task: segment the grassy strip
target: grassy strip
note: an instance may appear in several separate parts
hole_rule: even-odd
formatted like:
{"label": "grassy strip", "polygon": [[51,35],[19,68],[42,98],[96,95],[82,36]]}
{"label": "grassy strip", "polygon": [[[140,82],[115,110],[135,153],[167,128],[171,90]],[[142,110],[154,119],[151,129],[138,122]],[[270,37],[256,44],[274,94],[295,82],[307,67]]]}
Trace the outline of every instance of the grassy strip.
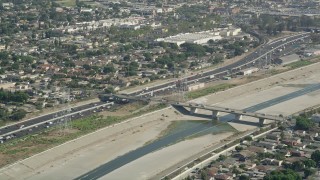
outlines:
{"label": "grassy strip", "polygon": [[312,64],[312,62],[304,60],[302,60],[300,61],[294,62],[287,65],[285,65],[291,69],[295,69],[298,68]]}
{"label": "grassy strip", "polygon": [[72,121],[70,125],[73,128],[68,131],[60,131],[60,127],[56,126],[49,129],[45,129],[42,131],[32,135],[28,135],[22,138],[13,139],[9,142],[0,145],[0,167],[4,167],[6,165],[31,156],[38,153],[81,136],[90,133],[107,126],[135,117],[139,116],[143,114],[157,110],[162,109],[168,105],[164,104],[156,104],[138,112],[123,116],[112,116],[104,117],[95,115],[74,121]]}
{"label": "grassy strip", "polygon": [[222,91],[233,87],[237,85],[231,84],[220,84],[215,86],[214,86],[201,89],[200,90],[187,93],[187,97],[190,99],[194,99],[210,94],[220,91]]}
{"label": "grassy strip", "polygon": [[75,7],[76,5],[76,0],[56,0],[55,2],[61,5],[61,6],[68,7]]}
{"label": "grassy strip", "polygon": [[94,119],[89,118],[75,121],[72,122],[72,127],[78,130],[79,130],[85,134],[95,131],[103,127],[105,127],[128,119],[142,115],[146,113],[161,109],[167,106],[166,104],[158,104],[156,105],[150,106],[150,107],[132,114],[124,116],[108,116],[105,118],[95,116]]}

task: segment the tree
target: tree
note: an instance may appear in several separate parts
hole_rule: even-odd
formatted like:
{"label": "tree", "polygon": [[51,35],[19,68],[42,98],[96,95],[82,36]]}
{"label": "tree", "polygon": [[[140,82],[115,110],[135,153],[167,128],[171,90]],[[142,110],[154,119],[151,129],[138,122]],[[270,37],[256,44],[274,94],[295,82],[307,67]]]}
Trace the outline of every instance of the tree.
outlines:
{"label": "tree", "polygon": [[124,61],[130,61],[131,59],[130,55],[125,55],[123,58]]}
{"label": "tree", "polygon": [[315,43],[320,43],[320,34],[317,34],[313,33],[312,35],[311,33],[311,38],[314,44]]}
{"label": "tree", "polygon": [[224,161],[226,158],[227,157],[223,155],[219,155],[219,159],[218,157],[217,161]]}
{"label": "tree", "polygon": [[239,180],[249,180],[250,178],[249,177],[245,175],[241,175],[239,178]]}
{"label": "tree", "polygon": [[304,174],[305,178],[309,177],[311,175],[315,174],[316,170],[308,168],[307,168],[305,169],[304,170]]}
{"label": "tree", "polygon": [[251,136],[247,136],[243,139],[247,141],[252,141],[253,140]]}
{"label": "tree", "polygon": [[112,86],[108,86],[105,90],[104,88],[105,93],[110,93],[108,94],[113,93],[115,92],[115,91],[113,87]]}
{"label": "tree", "polygon": [[103,68],[103,72],[107,74],[110,73],[112,73],[116,71],[113,65],[114,64],[108,64]]}
{"label": "tree", "polygon": [[292,163],[291,168],[292,169],[296,171],[299,171],[303,169],[304,167],[304,163],[300,161],[296,161]]}
{"label": "tree", "polygon": [[290,169],[285,169],[287,170],[277,171],[278,170],[274,171],[273,171],[265,176],[264,179],[265,180],[283,180],[281,179],[286,180],[302,180],[302,177],[296,172]]}
{"label": "tree", "polygon": [[308,119],[309,118],[299,116],[299,117],[296,118],[296,124],[295,128],[299,130],[309,130],[313,125],[313,124],[312,120]]}
{"label": "tree", "polygon": [[243,169],[247,166],[245,164],[241,164],[240,163],[239,168]]}
{"label": "tree", "polygon": [[146,53],[144,53],[145,60],[147,61],[151,61],[152,59],[152,55],[148,52]]}
{"label": "tree", "polygon": [[318,150],[314,151],[311,155],[311,159],[315,161],[316,163],[320,163],[320,151]]}
{"label": "tree", "polygon": [[206,172],[204,171],[202,171],[201,174],[201,179],[205,180],[208,179],[208,176]]}
{"label": "tree", "polygon": [[84,64],[83,67],[85,70],[90,70],[91,68],[91,66],[87,64]]}
{"label": "tree", "polygon": [[2,120],[6,120],[8,118],[9,112],[5,109],[1,108],[0,111],[0,119]]}
{"label": "tree", "polygon": [[26,116],[27,112],[25,110],[21,109],[18,110],[13,113],[12,114],[10,118],[13,120],[17,121],[22,119]]}
{"label": "tree", "polygon": [[310,159],[307,159],[303,161],[304,165],[309,168],[316,167],[316,162],[314,160]]}
{"label": "tree", "polygon": [[196,56],[200,57],[205,55],[205,51],[206,52],[204,47],[200,45],[196,44],[189,43],[185,43],[180,46],[183,47],[186,51],[188,55],[192,56]]}
{"label": "tree", "polygon": [[214,44],[216,42],[212,39],[210,39],[209,41],[208,39],[208,44]]}
{"label": "tree", "polygon": [[237,146],[236,145],[235,150],[239,152],[244,149],[243,148],[242,146]]}
{"label": "tree", "polygon": [[29,98],[28,94],[25,93],[20,91],[13,92],[5,91],[2,89],[0,89],[0,102],[7,103],[12,102],[25,103],[28,99]]}

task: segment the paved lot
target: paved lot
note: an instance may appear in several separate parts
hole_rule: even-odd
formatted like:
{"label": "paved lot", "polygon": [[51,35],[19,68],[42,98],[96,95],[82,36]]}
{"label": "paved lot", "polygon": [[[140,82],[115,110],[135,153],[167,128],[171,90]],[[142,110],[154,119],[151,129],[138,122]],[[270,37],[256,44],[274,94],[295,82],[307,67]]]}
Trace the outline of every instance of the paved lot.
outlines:
{"label": "paved lot", "polygon": [[[99,131],[70,142],[0,170],[0,179],[44,179],[50,177],[50,179],[70,179],[78,176],[116,157],[143,145],[147,142],[154,139],[169,125],[171,120],[183,120],[200,119],[189,116],[184,116],[175,113],[173,109],[169,108],[111,127],[105,128]],[[201,98],[195,101],[210,105],[214,104],[242,109],[242,108],[278,97],[303,88],[305,84],[320,83],[320,75],[320,63],[307,68],[279,75],[260,81],[212,95]],[[164,168],[172,166],[172,164],[183,160],[194,153],[202,151],[204,147],[212,145],[213,141],[208,141],[207,136],[188,141],[181,142],[145,156],[122,167],[105,177],[108,179],[114,179],[120,174],[127,174],[130,179],[148,179],[155,175],[161,169],[155,169],[155,166]],[[316,91],[311,93],[276,105],[260,111],[274,114],[285,113],[289,114],[305,108],[320,104],[320,92]],[[230,123],[231,125],[240,130],[244,130],[254,128],[254,126],[246,124]],[[189,147],[188,155],[181,154],[182,147]],[[170,116],[164,120],[160,120],[161,114],[166,114]],[[137,169],[131,168],[132,173],[126,173],[129,167],[137,167]],[[250,118],[244,118],[245,121],[257,122]],[[197,142],[197,146],[191,146],[189,145]],[[132,166],[139,165],[147,164],[143,169],[142,166]],[[155,164],[148,164],[146,163],[152,162]],[[161,161],[157,161],[161,156]]]}

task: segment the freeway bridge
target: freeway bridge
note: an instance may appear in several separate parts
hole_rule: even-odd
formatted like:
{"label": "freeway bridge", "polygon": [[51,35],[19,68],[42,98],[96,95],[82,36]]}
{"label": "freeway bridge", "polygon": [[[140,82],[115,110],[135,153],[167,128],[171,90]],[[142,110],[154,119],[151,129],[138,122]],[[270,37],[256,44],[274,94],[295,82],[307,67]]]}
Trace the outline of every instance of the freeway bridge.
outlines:
{"label": "freeway bridge", "polygon": [[211,111],[212,113],[212,119],[218,121],[219,119],[220,113],[224,113],[233,114],[235,118],[235,120],[239,121],[242,120],[242,117],[245,116],[257,118],[259,121],[259,125],[263,127],[265,120],[270,120],[284,122],[282,121],[286,121],[286,118],[281,115],[271,115],[263,113],[252,112],[248,112],[245,110],[243,110],[228,108],[216,106],[211,106],[202,104],[194,103],[189,103],[173,101],[163,100],[165,99],[144,98],[139,97],[135,96],[117,95],[110,95],[111,98],[123,100],[145,101],[149,102],[150,101],[155,101],[168,104],[174,107],[181,107],[190,109],[189,111],[191,115],[197,113],[198,109],[202,109],[204,110]]}
{"label": "freeway bridge", "polygon": [[263,126],[266,119],[268,120],[279,121],[281,122],[286,120],[286,118],[281,115],[271,115],[263,113],[249,112],[242,110],[227,108],[216,106],[210,106],[201,104],[187,103],[176,102],[176,103],[170,105],[175,106],[186,107],[190,109],[190,113],[191,115],[197,113],[197,109],[201,109],[213,112],[212,113],[212,119],[215,120],[219,120],[219,116],[221,112],[232,114],[234,114],[235,118],[235,120],[239,121],[242,120],[242,117],[245,116],[257,118],[259,121],[259,125],[262,126]]}

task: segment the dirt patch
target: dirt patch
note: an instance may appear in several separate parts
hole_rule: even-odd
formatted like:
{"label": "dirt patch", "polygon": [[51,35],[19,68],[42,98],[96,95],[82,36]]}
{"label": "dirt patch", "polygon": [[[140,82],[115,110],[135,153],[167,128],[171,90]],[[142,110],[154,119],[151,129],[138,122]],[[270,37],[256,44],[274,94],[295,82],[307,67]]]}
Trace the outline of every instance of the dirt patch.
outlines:
{"label": "dirt patch", "polygon": [[136,103],[132,103],[121,106],[109,111],[104,111],[99,113],[99,115],[101,115],[105,117],[108,116],[124,116],[129,115],[138,110],[146,106],[148,104],[141,102],[134,102]]}
{"label": "dirt patch", "polygon": [[75,133],[79,131],[78,129],[67,128],[64,128],[60,129],[56,129],[58,130],[48,132],[47,137],[48,138],[54,138],[63,136]]}

